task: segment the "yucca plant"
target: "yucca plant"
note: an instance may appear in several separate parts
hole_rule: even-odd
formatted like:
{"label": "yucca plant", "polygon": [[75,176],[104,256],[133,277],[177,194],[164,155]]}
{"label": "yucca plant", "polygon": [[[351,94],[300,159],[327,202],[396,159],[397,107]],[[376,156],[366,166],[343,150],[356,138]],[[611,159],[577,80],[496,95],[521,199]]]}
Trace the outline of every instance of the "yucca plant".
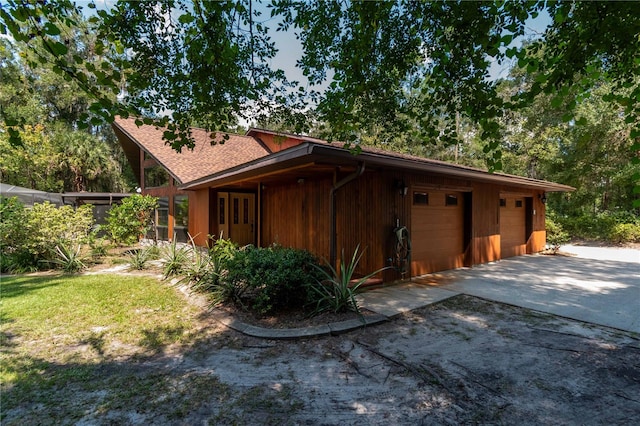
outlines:
{"label": "yucca plant", "polygon": [[50,262],[59,266],[64,272],[71,273],[78,272],[87,267],[83,261],[82,262],[81,247],[79,244],[74,251],[61,242],[60,244],[56,245],[56,253],[58,257],[50,261]]}
{"label": "yucca plant", "polygon": [[165,279],[173,275],[178,275],[182,272],[189,261],[189,256],[188,252],[190,249],[183,246],[178,246],[176,239],[174,234],[173,241],[162,249],[163,274]]}
{"label": "yucca plant", "polygon": [[128,259],[130,268],[137,270],[142,270],[146,268],[148,262],[154,258],[154,246],[149,246],[137,250],[133,250]]}
{"label": "yucca plant", "polygon": [[209,252],[204,251],[197,247],[193,238],[190,234],[189,237],[191,244],[191,260],[185,264],[182,271],[185,275],[184,278],[179,281],[181,283],[186,282],[195,291],[205,291],[217,283],[217,276],[214,265],[214,261],[211,257]]}
{"label": "yucca plant", "polygon": [[312,300],[315,305],[312,315],[315,315],[325,311],[342,312],[349,310],[359,313],[360,309],[355,296],[360,292],[360,288],[369,278],[386,269],[387,267],[379,269],[361,278],[352,283],[354,273],[364,253],[359,253],[360,246],[358,244],[349,262],[346,261],[343,248],[341,255],[340,267],[338,272],[332,265],[325,261],[326,267],[320,267],[314,264],[310,264],[320,271],[323,278],[310,286],[310,295]]}

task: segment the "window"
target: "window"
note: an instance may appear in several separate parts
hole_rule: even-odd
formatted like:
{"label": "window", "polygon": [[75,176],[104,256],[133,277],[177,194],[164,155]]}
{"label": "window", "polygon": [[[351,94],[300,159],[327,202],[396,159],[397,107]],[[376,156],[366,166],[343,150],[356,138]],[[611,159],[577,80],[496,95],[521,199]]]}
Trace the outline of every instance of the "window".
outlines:
{"label": "window", "polygon": [[500,204],[499,202],[500,207],[506,207],[506,199],[504,198],[500,198]]}
{"label": "window", "polygon": [[248,224],[249,222],[249,202],[248,198],[244,198],[243,201],[243,224]]}
{"label": "window", "polygon": [[450,194],[446,194],[445,199],[445,205],[448,206],[457,206],[458,204],[458,196],[456,195]]}
{"label": "window", "polygon": [[523,206],[523,201],[521,200],[516,200],[515,203],[515,207],[518,208],[522,208]]}
{"label": "window", "polygon": [[162,240],[168,240],[168,234],[169,212],[169,201],[168,197],[160,197],[158,200],[158,206],[155,217],[156,230],[155,230],[157,239]]}
{"label": "window", "polygon": [[184,195],[176,195],[174,198],[174,231],[177,241],[184,242],[188,242],[188,219],[189,203],[188,196]]}
{"label": "window", "polygon": [[156,165],[154,166],[146,167],[144,170],[144,180],[145,188],[161,187],[169,185],[169,176],[165,169],[160,166]]}
{"label": "window", "polygon": [[428,205],[429,203],[429,194],[425,192],[421,192],[415,191],[413,193],[413,204],[416,205]]}
{"label": "window", "polygon": [[220,226],[225,224],[226,215],[225,202],[225,198],[219,198],[219,222]]}
{"label": "window", "polygon": [[239,222],[239,202],[238,198],[233,198],[233,224],[238,224]]}

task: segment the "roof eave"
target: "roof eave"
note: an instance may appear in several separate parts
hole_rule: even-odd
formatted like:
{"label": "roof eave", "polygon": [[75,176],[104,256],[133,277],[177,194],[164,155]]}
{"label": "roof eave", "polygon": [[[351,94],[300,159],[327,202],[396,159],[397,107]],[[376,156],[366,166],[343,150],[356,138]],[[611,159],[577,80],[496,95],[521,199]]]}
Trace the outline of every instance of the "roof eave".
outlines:
{"label": "roof eave", "polygon": [[194,190],[214,185],[219,186],[250,178],[266,171],[276,170],[280,166],[320,160],[328,160],[337,165],[349,164],[359,161],[363,161],[370,165],[375,165],[413,171],[425,172],[476,180],[505,185],[512,185],[551,192],[559,192],[572,191],[576,188],[561,184],[511,175],[497,174],[487,172],[444,163],[434,163],[368,152],[362,152],[356,155],[344,148],[310,142],[305,142],[297,146],[209,176],[183,184],[179,189],[188,190]]}

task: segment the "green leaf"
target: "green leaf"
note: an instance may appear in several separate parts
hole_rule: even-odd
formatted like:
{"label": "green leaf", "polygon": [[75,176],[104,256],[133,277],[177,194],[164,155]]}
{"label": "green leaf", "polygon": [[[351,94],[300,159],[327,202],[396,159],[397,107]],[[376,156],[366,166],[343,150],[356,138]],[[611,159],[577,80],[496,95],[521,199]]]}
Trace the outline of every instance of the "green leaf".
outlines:
{"label": "green leaf", "polygon": [[61,31],[57,26],[50,22],[48,22],[44,24],[43,28],[45,33],[49,35],[56,36],[61,34]]}
{"label": "green leaf", "polygon": [[553,108],[559,108],[561,107],[563,102],[563,98],[559,96],[556,96],[552,98],[550,103]]}
{"label": "green leaf", "polygon": [[181,24],[188,24],[194,21],[195,20],[194,16],[188,13],[186,14],[184,14],[179,17],[178,20]]}
{"label": "green leaf", "polygon": [[505,46],[510,44],[512,41],[514,37],[512,34],[509,34],[502,36],[501,41]]}
{"label": "green leaf", "polygon": [[67,46],[66,46],[62,43],[55,41],[49,44],[49,45],[53,54],[58,56],[62,56],[67,54],[68,50]]}

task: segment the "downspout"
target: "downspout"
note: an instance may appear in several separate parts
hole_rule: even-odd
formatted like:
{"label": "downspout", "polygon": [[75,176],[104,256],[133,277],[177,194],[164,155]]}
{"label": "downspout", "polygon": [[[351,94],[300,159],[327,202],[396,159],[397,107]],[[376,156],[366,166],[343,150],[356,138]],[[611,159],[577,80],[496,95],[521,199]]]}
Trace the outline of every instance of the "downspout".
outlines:
{"label": "downspout", "polygon": [[336,267],[337,253],[337,246],[336,223],[337,217],[335,205],[335,195],[336,191],[348,183],[358,178],[364,173],[365,167],[365,162],[359,162],[357,170],[333,185],[330,191],[330,215],[331,219],[330,242],[330,264],[334,267]]}

